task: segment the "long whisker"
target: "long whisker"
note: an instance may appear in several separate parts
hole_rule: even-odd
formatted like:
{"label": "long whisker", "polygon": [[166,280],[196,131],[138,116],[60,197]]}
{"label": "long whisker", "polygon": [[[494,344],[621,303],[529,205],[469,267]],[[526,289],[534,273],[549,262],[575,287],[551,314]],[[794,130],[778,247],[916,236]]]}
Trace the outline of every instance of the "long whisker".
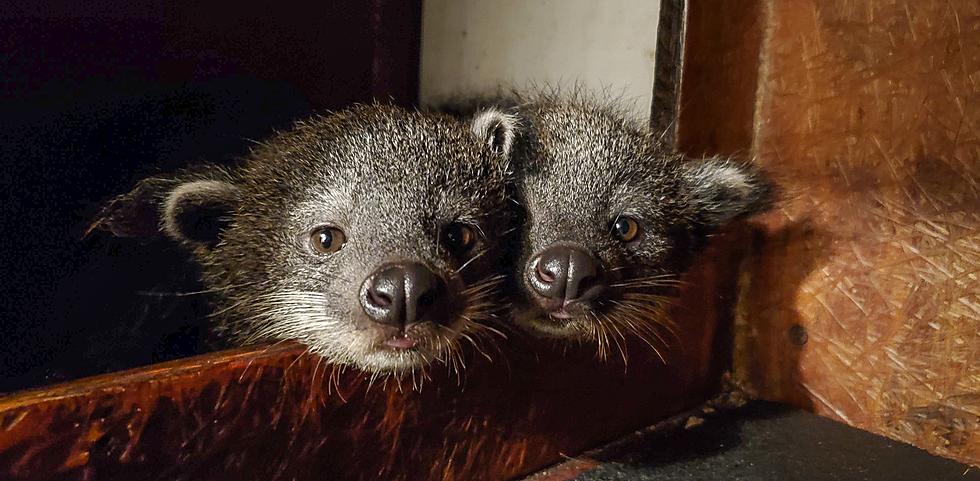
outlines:
{"label": "long whisker", "polygon": [[641,288],[644,287],[674,287],[684,284],[673,274],[659,274],[655,275],[627,278],[618,282],[610,284],[610,287],[616,288],[631,287]]}
{"label": "long whisker", "polygon": [[260,281],[254,281],[233,285],[209,288],[196,291],[180,292],[156,291],[148,290],[136,291],[137,295],[152,297],[184,297],[200,295],[236,289],[255,285],[260,283]]}

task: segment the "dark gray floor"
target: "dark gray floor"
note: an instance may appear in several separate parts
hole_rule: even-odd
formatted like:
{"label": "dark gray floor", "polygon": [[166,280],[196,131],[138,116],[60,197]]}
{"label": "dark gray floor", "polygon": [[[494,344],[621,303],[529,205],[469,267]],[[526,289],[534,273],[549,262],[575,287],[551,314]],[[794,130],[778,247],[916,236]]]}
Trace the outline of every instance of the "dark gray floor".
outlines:
{"label": "dark gray floor", "polygon": [[601,465],[573,478],[577,480],[630,481],[734,480],[745,481],[876,481],[880,480],[909,481],[980,481],[980,470],[929,454],[919,449],[837,423],[812,414],[771,403],[754,402],[734,411],[716,415],[698,426],[666,433],[651,433],[633,441],[607,449],[598,456]]}

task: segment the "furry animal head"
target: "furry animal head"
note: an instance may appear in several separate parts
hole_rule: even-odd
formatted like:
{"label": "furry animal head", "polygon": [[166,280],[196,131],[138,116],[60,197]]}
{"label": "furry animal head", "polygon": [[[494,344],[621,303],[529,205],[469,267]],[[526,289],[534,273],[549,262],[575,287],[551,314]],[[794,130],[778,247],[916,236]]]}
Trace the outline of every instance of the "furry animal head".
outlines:
{"label": "furry animal head", "polygon": [[546,95],[517,103],[516,111],[526,126],[515,147],[517,194],[526,211],[521,256],[514,273],[518,290],[514,316],[517,323],[550,337],[597,341],[601,356],[611,340],[629,331],[654,342],[664,337],[657,333],[658,322],[666,323],[663,310],[679,276],[711,232],[727,222],[769,209],[774,189],[756,167],[724,158],[686,159],[669,151],[651,131],[630,121],[613,107],[579,96],[571,98]]}
{"label": "furry animal head", "polygon": [[134,190],[111,201],[95,224],[120,236],[152,235],[161,232],[190,249],[202,267],[203,279],[215,302],[216,331],[238,344],[277,340],[297,340],[329,361],[350,364],[373,373],[409,372],[435,360],[456,364],[462,340],[472,341],[494,330],[483,323],[491,318],[502,267],[497,265],[503,240],[510,229],[508,182],[513,119],[493,109],[478,113],[468,123],[443,115],[406,111],[393,106],[367,105],[298,123],[294,128],[261,144],[236,168],[205,167],[142,181]]}

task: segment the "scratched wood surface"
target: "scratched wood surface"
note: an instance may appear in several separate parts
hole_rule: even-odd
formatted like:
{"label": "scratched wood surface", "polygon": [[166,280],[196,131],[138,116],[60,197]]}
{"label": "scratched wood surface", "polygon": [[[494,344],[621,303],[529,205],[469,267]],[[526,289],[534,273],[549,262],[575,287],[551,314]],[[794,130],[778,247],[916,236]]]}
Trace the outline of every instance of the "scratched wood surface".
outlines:
{"label": "scratched wood surface", "polygon": [[715,362],[717,335],[712,319],[730,312],[734,300],[736,256],[720,252],[693,269],[675,312],[677,336],[663,352],[667,365],[643,343],[628,345],[629,365],[615,357],[597,362],[594,347],[560,349],[516,335],[498,350],[488,350],[492,363],[475,354],[461,378],[439,368],[415,391],[410,380],[372,384],[360,374],[320,363],[298,346],[257,347],[213,354],[90,379],[0,398],[0,480],[314,480],[503,480],[526,474],[695,405],[716,392],[725,362]]}
{"label": "scratched wood surface", "polygon": [[[785,201],[778,211],[764,218],[752,242],[754,254],[745,264],[740,280],[735,367],[740,380],[760,398],[788,401],[832,418],[976,465],[980,460],[980,171],[980,1],[935,1],[771,0],[761,2],[757,11],[763,29],[725,15],[689,17],[691,33],[716,27],[721,38],[744,38],[745,42],[714,45],[715,53],[689,50],[687,59],[752,58],[757,51],[758,68],[727,61],[735,82],[726,85],[726,70],[716,71],[715,80],[684,81],[684,97],[709,96],[680,115],[680,147],[697,152],[747,151],[772,172],[785,189]],[[732,127],[730,114],[703,105],[732,102],[742,127]],[[758,72],[748,93],[710,97],[714,92],[729,93],[753,73]],[[739,113],[748,94],[751,117]]]}

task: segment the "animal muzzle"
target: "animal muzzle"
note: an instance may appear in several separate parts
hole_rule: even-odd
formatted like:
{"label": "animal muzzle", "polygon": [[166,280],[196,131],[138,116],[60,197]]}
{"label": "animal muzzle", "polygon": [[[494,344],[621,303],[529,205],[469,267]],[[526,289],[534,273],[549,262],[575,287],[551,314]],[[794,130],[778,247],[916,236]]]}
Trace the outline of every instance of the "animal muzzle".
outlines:
{"label": "animal muzzle", "polygon": [[572,302],[585,303],[598,297],[605,288],[602,278],[601,262],[594,254],[574,245],[554,244],[544,250],[530,261],[526,273],[527,281],[533,291],[546,301],[546,306],[554,310],[559,310]]}
{"label": "animal muzzle", "polygon": [[365,279],[360,291],[360,300],[362,308],[369,318],[378,323],[404,329],[425,321],[437,321],[437,303],[445,294],[446,288],[442,278],[429,267],[419,262],[399,262],[381,266]]}

